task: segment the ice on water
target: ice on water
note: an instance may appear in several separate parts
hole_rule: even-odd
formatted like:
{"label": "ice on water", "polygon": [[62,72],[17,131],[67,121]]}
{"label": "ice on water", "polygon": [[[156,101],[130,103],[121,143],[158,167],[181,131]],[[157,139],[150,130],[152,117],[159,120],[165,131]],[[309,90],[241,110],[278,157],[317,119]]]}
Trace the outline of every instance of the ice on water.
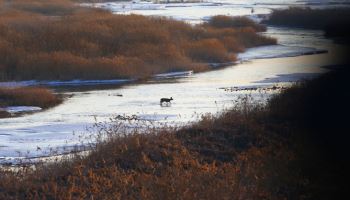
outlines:
{"label": "ice on water", "polygon": [[[267,35],[278,38],[279,45],[254,48],[250,49],[245,53],[238,55],[245,62],[219,70],[195,74],[189,74],[182,78],[154,80],[150,84],[128,85],[117,89],[95,90],[84,92],[68,92],[73,96],[57,107],[36,113],[14,118],[0,119],[0,163],[11,162],[17,158],[39,156],[44,156],[53,151],[60,153],[71,150],[73,146],[94,141],[93,136],[87,129],[96,122],[107,121],[113,116],[121,115],[129,116],[136,115],[140,119],[147,120],[153,123],[161,123],[180,124],[196,121],[201,114],[210,113],[217,113],[227,108],[234,106],[238,97],[249,93],[245,92],[228,92],[219,88],[232,87],[262,86],[274,84],[286,84],[291,80],[299,80],[325,71],[321,66],[338,62],[331,56],[333,49],[332,43],[322,37],[323,32],[294,29],[288,29],[269,27]],[[330,1],[270,0],[220,0],[189,4],[165,4],[137,3],[123,6],[124,3],[118,3],[91,4],[87,6],[103,7],[117,13],[167,16],[193,23],[199,23],[211,16],[219,14],[230,15],[251,15],[251,8],[254,7],[254,15],[270,13],[273,8],[287,7],[291,5],[300,5],[311,4],[315,6],[327,6]],[[159,99],[164,97],[173,97],[174,101],[169,106],[160,106]],[[304,56],[297,56],[313,52],[317,50],[328,50],[330,53]],[[256,99],[263,101],[269,94],[254,93],[250,94]],[[36,82],[28,82],[25,84],[33,84]],[[78,81],[73,83],[79,85]],[[12,85],[17,83],[6,83]]]}

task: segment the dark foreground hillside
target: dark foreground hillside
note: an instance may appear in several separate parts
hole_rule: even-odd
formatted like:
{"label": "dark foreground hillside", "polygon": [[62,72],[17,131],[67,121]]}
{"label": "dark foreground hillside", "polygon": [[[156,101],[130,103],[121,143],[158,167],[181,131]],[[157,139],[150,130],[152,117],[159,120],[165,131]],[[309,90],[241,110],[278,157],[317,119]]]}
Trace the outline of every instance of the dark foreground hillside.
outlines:
{"label": "dark foreground hillside", "polygon": [[300,84],[274,97],[266,107],[253,106],[246,103],[243,98],[241,108],[225,112],[218,119],[208,116],[193,126],[177,130],[162,130],[157,133],[153,129],[127,136],[116,136],[112,130],[106,132],[110,139],[106,142],[100,142],[90,156],[83,158],[78,156],[70,160],[48,165],[38,165],[36,172],[26,168],[17,172],[0,171],[0,199],[319,199],[335,199],[347,191],[346,185],[350,159],[347,153],[349,134],[347,125],[348,117],[347,104],[349,97],[346,86],[348,70],[339,69],[315,80]]}

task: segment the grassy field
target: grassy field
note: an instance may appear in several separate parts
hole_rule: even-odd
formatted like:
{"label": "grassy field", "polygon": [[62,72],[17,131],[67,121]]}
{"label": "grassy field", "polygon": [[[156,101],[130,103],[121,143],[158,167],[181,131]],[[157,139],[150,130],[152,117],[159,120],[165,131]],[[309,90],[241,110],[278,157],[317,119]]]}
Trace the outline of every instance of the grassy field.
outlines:
{"label": "grassy field", "polygon": [[[45,1],[39,0],[21,1],[17,0],[9,1],[0,0],[0,80],[29,80],[33,79],[44,80],[99,79],[132,78],[144,78],[156,73],[186,70],[202,71],[209,69],[208,63],[215,63],[236,61],[236,54],[250,47],[271,44],[275,44],[277,40],[256,34],[264,29],[247,18],[236,18],[220,17],[208,24],[195,26],[163,17],[147,17],[135,15],[115,15],[110,12],[99,9],[80,7],[67,0],[51,0]],[[220,24],[231,24],[228,26],[216,26]]]}
{"label": "grassy field", "polygon": [[131,135],[122,136],[109,129],[101,130],[101,134],[108,135],[108,140],[99,142],[90,155],[46,165],[38,164],[36,171],[26,168],[17,172],[0,171],[0,199],[271,199],[336,199],[345,194],[349,160],[347,148],[349,136],[345,130],[347,110],[343,107],[349,95],[343,92],[346,88],[347,70],[338,70],[311,81],[298,84],[271,99],[266,107],[251,105],[245,98],[237,108],[223,113],[220,117],[204,116],[200,122],[191,126],[174,130],[165,129],[157,131],[153,129],[143,132],[137,132]]}

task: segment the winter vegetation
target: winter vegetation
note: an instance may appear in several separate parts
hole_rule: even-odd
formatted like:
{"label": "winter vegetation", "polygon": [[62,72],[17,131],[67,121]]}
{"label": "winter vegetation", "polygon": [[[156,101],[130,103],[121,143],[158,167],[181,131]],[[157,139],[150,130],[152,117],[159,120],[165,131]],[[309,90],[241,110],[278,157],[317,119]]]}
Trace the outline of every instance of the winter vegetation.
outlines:
{"label": "winter vegetation", "polygon": [[268,24],[282,26],[288,26],[302,28],[316,29],[320,29],[325,31],[325,35],[329,37],[348,37],[350,34],[348,27],[350,26],[350,8],[334,8],[322,9],[300,8],[293,7],[283,10],[274,10],[272,14],[269,19],[264,22]]}
{"label": "winter vegetation", "polygon": [[48,89],[44,88],[39,88],[29,87],[27,88],[0,88],[0,99],[2,100],[0,106],[19,106],[17,105],[26,106],[36,106],[44,108],[47,108],[58,103],[59,101],[57,97]]}
{"label": "winter vegetation", "polygon": [[260,35],[256,32],[263,31],[263,27],[246,18],[215,17],[208,23],[195,26],[163,17],[147,17],[135,15],[115,15],[110,12],[93,8],[83,8],[67,0],[40,0],[22,1],[18,0],[10,1],[0,0],[0,81],[17,80],[57,80],[92,79],[145,78],[157,73],[191,70],[198,71],[209,70],[209,63],[222,63],[236,60],[236,54],[250,47],[272,44],[276,43],[275,39]]}
{"label": "winter vegetation", "polygon": [[224,112],[220,117],[204,116],[199,123],[180,129],[153,129],[137,131],[130,135],[124,135],[123,130],[117,121],[114,128],[102,129],[100,134],[106,136],[107,140],[101,140],[88,156],[79,156],[52,163],[38,164],[34,168],[24,167],[13,171],[2,168],[0,172],[0,199],[7,199],[320,199],[337,199],[347,192],[346,188],[349,159],[347,152],[347,142],[349,137],[343,129],[346,125],[345,111],[338,100],[347,99],[348,94],[341,91],[346,91],[347,74],[343,69],[323,76],[318,79],[295,85],[272,98],[266,106],[251,104],[248,97],[242,99],[241,104],[234,109]]}
{"label": "winter vegetation", "polygon": [[222,15],[218,15],[211,18],[210,19],[208,23],[208,25],[216,28],[236,28],[234,29],[241,28],[248,28],[248,27],[252,28],[256,31],[258,32],[262,32],[266,31],[266,27],[260,24],[255,23],[255,22],[248,18],[239,16],[233,18],[229,16]]}
{"label": "winter vegetation", "polygon": [[0,118],[9,117],[11,117],[9,113],[3,110],[1,110],[1,107],[16,106],[36,106],[42,108],[48,108],[56,105],[60,103],[61,103],[62,99],[58,95],[52,94],[54,93],[50,90],[45,88],[31,87],[25,87],[21,88],[0,88]]}
{"label": "winter vegetation", "polygon": [[6,112],[8,111],[2,110],[0,107],[0,118],[6,118],[11,116],[10,113]]}
{"label": "winter vegetation", "polygon": [[[194,199],[250,199],[289,200],[296,199],[311,200],[340,199],[348,193],[347,187],[350,163],[347,146],[349,141],[346,102],[349,98],[348,89],[348,65],[344,65],[313,80],[297,83],[292,87],[272,96],[266,104],[258,104],[249,96],[243,96],[234,108],[224,111],[218,116],[204,115],[199,122],[180,128],[159,127],[137,128],[131,130],[126,121],[139,119],[126,116],[107,125],[96,123],[97,143],[93,142],[86,154],[74,153],[52,162],[37,162],[32,165],[0,166],[0,199]],[[0,80],[50,80],[138,78],[146,78],[158,73],[182,71],[201,71],[209,69],[209,64],[235,61],[237,53],[243,52],[246,48],[276,43],[276,40],[258,34],[266,28],[244,17],[215,16],[206,23],[194,26],[168,18],[131,15],[116,15],[104,10],[80,7],[68,0],[48,0],[14,1],[0,0]],[[0,107],[27,105],[48,108],[62,101],[49,89],[34,87],[22,88],[0,88]],[[292,8],[286,11],[274,11],[269,23],[279,25],[275,20],[287,20],[282,24],[293,26],[294,20],[308,10],[297,27],[319,28],[326,30],[328,26],[319,25],[311,27],[311,22],[303,22],[308,17],[318,20],[318,11]],[[0,109],[0,117],[9,117],[9,113]]]}

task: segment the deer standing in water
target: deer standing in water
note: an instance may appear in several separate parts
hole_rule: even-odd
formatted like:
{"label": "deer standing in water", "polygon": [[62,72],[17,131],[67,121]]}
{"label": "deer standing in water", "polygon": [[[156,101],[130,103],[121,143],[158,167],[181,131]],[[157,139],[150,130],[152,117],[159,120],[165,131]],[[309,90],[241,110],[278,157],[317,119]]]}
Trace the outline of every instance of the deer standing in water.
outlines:
{"label": "deer standing in water", "polygon": [[170,101],[174,99],[172,97],[170,98],[161,98],[160,100],[160,104],[163,104],[164,102],[168,104],[172,102]]}

